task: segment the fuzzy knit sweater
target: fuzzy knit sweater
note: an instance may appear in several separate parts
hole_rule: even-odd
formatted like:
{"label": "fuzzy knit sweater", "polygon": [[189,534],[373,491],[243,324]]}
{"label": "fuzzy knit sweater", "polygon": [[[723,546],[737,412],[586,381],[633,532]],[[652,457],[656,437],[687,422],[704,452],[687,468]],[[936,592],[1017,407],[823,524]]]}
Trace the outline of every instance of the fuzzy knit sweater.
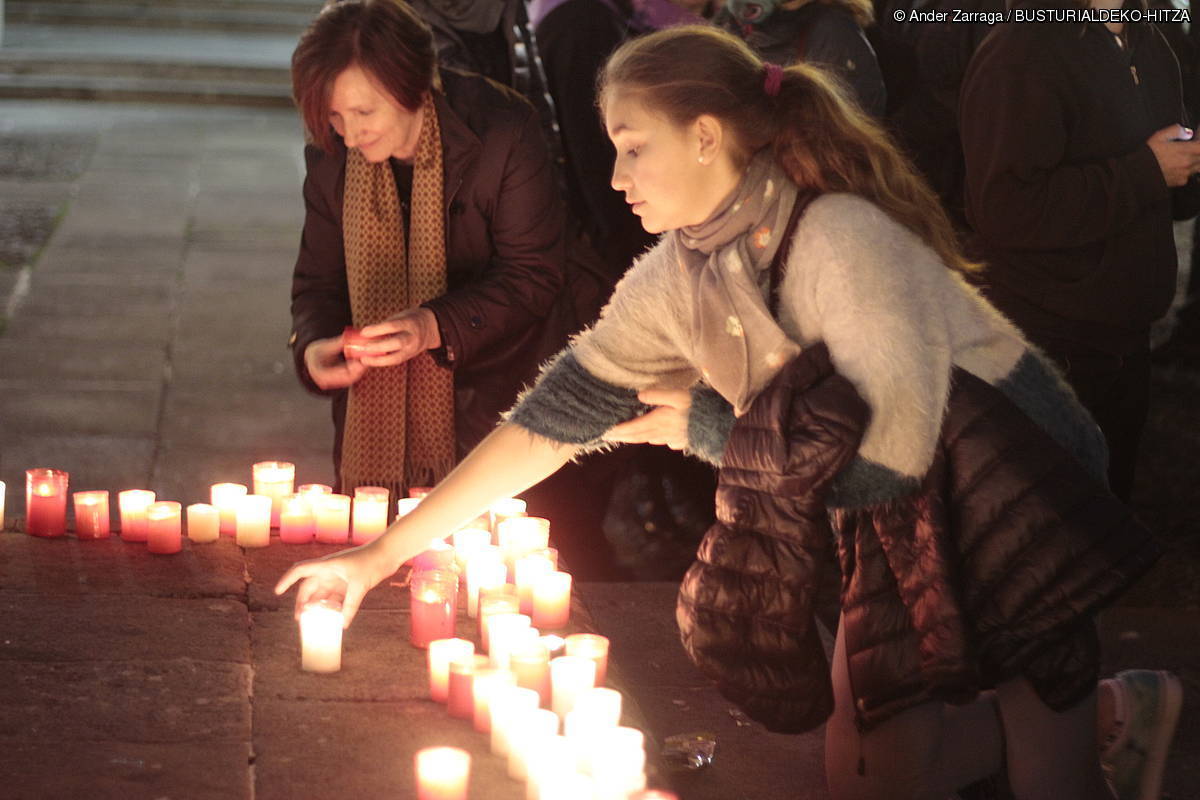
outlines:
{"label": "fuzzy knit sweater", "polygon": [[[1012,325],[915,235],[865,198],[844,192],[815,198],[797,224],[780,289],[778,325],[801,348],[823,340],[838,373],[850,380],[871,409],[870,421],[855,459],[836,480],[831,505],[855,507],[884,502],[914,492],[933,460],[949,394],[952,366],[958,366],[1001,390],[1093,473],[1101,477],[1106,459],[1102,436],[1058,374]],[[540,436],[589,449],[604,448],[603,434],[614,425],[647,411],[636,392],[649,387],[692,388],[693,402],[689,418],[689,450],[718,465],[734,416],[732,406],[704,385],[706,353],[698,351],[691,333],[694,299],[675,249],[684,246],[672,231],[626,273],[597,322],[544,367],[537,382],[508,414],[508,420]],[[768,381],[785,362],[778,353],[758,353],[771,368]]]}

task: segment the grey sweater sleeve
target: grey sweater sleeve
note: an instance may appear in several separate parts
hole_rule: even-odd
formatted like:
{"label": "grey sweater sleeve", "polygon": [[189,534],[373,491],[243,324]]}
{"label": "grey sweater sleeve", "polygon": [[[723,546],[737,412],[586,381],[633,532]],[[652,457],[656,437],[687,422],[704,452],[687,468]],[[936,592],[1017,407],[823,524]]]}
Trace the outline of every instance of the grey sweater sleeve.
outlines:
{"label": "grey sweater sleeve", "polygon": [[697,384],[691,388],[691,404],[688,421],[688,453],[720,468],[725,447],[735,421],[732,405],[713,389],[703,384]]}

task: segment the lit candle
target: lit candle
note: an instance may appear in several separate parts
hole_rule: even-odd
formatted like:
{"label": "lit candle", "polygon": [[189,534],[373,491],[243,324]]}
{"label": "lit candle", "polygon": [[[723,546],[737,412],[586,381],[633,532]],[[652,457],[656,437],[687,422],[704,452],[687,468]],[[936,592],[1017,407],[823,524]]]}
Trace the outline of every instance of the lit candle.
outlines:
{"label": "lit candle", "polygon": [[429,642],[428,656],[430,691],[432,699],[437,702],[446,703],[448,699],[449,687],[449,671],[451,662],[468,658],[474,654],[474,644],[468,640],[457,638],[444,638]]}
{"label": "lit candle", "polygon": [[576,700],[581,693],[594,687],[596,666],[594,661],[586,657],[568,655],[555,658],[550,662],[552,701],[552,708],[555,713],[564,718],[574,707]]}
{"label": "lit candle", "polygon": [[76,536],[82,540],[90,540],[108,538],[110,534],[109,492],[105,490],[96,490],[92,491],[82,491],[73,493]]}
{"label": "lit candle", "polygon": [[300,485],[296,490],[296,494],[307,496],[314,495],[323,495],[332,493],[332,487],[328,485],[312,483]]}
{"label": "lit candle", "polygon": [[267,547],[270,543],[271,511],[274,498],[257,494],[243,496],[238,503],[236,514],[236,543],[240,546],[247,548]]}
{"label": "lit candle", "polygon": [[505,498],[494,503],[489,510],[489,515],[491,519],[491,529],[494,533],[498,531],[498,527],[501,522],[507,519],[526,515],[527,505],[524,500],[517,498]]}
{"label": "lit candle", "polygon": [[503,585],[494,589],[481,590],[479,604],[479,623],[480,643],[482,650],[487,651],[489,646],[489,621],[492,616],[502,614],[519,614],[519,602],[511,586]]}
{"label": "lit candle", "polygon": [[531,689],[538,693],[542,707],[549,707],[551,700],[551,690],[549,664],[550,654],[545,644],[539,640],[515,649],[509,654],[509,667],[514,673],[519,687]]}
{"label": "lit candle", "polygon": [[488,654],[493,667],[509,669],[509,656],[512,651],[537,640],[538,632],[530,626],[530,619],[527,615],[506,613],[490,615],[488,619]]}
{"label": "lit candle", "polygon": [[487,668],[476,669],[472,683],[472,694],[474,706],[473,715],[473,725],[475,730],[486,733],[490,732],[490,702],[495,693],[502,687],[515,687],[515,677],[512,672],[506,669]]}
{"label": "lit candle", "polygon": [[539,696],[535,691],[514,686],[508,686],[498,689],[493,695],[490,705],[491,733],[491,753],[501,756],[507,755],[514,727],[519,717],[538,708]]}
{"label": "lit candle", "polygon": [[304,495],[298,493],[282,500],[279,527],[281,542],[289,544],[304,544],[312,541],[314,533],[313,516],[310,499]]}
{"label": "lit candle", "polygon": [[236,534],[236,520],[238,504],[241,498],[247,495],[247,487],[241,484],[231,483],[220,483],[211,485],[210,494],[210,503],[219,509],[220,515],[220,531],[222,535],[232,536]]}
{"label": "lit candle", "polygon": [[557,629],[565,627],[569,621],[572,577],[569,573],[556,571],[539,575],[532,587],[532,615],[535,626],[545,629]]}
{"label": "lit candle", "polygon": [[418,800],[466,800],[471,762],[470,754],[462,749],[450,747],[432,747],[419,750],[415,756],[418,790]]}
{"label": "lit candle", "polygon": [[31,535],[43,537],[57,537],[64,536],[66,532],[66,508],[69,473],[60,470],[43,468],[26,470],[26,532]]}
{"label": "lit candle", "polygon": [[388,519],[389,489],[383,487],[361,486],[355,489],[353,508],[352,539],[354,544],[366,544],[381,535],[387,527]]}
{"label": "lit candle", "polygon": [[428,548],[413,559],[413,568],[418,571],[427,570],[454,570],[456,564],[454,547],[440,539],[431,540]]}
{"label": "lit candle", "polygon": [[591,777],[539,759],[531,773],[529,786],[531,793],[527,793],[527,800],[576,800],[580,798],[592,798],[596,797],[594,782]]}
{"label": "lit candle", "polygon": [[151,504],[146,510],[147,532],[147,548],[149,552],[159,554],[172,554],[180,552],[182,548],[181,523],[181,504],[173,501],[160,501]]}
{"label": "lit candle", "polygon": [[533,551],[548,547],[550,523],[546,518],[522,516],[508,518],[498,523],[498,543],[502,551],[506,563],[511,571],[515,561]]}
{"label": "lit candle", "polygon": [[321,496],[309,496],[314,506],[315,532],[316,542],[343,544],[348,540],[351,505],[351,497],[343,494],[329,494]]}
{"label": "lit candle", "polygon": [[279,526],[283,498],[290,496],[294,493],[295,465],[289,462],[266,461],[255,463],[252,467],[254,495],[266,496],[272,499],[270,518],[270,526]]}
{"label": "lit candle", "polygon": [[468,527],[455,532],[452,536],[452,541],[455,561],[461,571],[465,572],[468,563],[474,555],[482,552],[483,548],[491,546],[491,533],[485,529],[472,528]]}
{"label": "lit candle", "polygon": [[319,673],[330,673],[339,671],[341,666],[341,653],[343,622],[343,615],[340,609],[323,602],[308,603],[302,610],[299,623],[300,627],[302,661],[301,666],[303,671]]}
{"label": "lit candle", "polygon": [[133,542],[143,542],[147,540],[148,530],[146,519],[146,511],[150,504],[155,503],[156,496],[154,492],[145,490],[125,490],[118,493],[118,502],[121,531],[120,535],[122,540]]}
{"label": "lit candle", "polygon": [[[554,790],[554,784],[564,776],[578,774],[574,765],[578,757],[574,751],[574,743],[563,736],[555,735],[542,740],[537,748],[528,751],[526,762],[527,779],[526,790],[526,798],[534,800],[549,798]],[[593,800],[593,793],[589,790],[586,794],[574,796]]]}
{"label": "lit candle", "polygon": [[674,793],[662,790],[648,789],[631,796],[629,800],[679,800],[678,796]]}
{"label": "lit candle", "polygon": [[533,614],[533,591],[536,584],[542,577],[555,572],[555,566],[545,554],[540,552],[535,552],[524,556],[516,560],[514,567],[515,584],[517,589],[521,612],[527,614]]}
{"label": "lit candle", "polygon": [[600,731],[591,739],[592,745],[585,753],[583,760],[587,765],[596,783],[598,796],[626,798],[629,794],[645,788],[645,773],[646,755],[644,745],[644,734],[639,730],[629,727],[617,727]]}
{"label": "lit candle", "polygon": [[517,780],[525,780],[528,776],[528,763],[530,754],[545,746],[547,741],[558,734],[559,720],[552,710],[538,709],[520,716],[514,721],[509,740],[510,746],[508,757],[508,775]]}
{"label": "lit candle", "polygon": [[421,502],[421,498],[406,497],[398,499],[397,504],[397,517],[403,517],[412,512]]}
{"label": "lit candle", "polygon": [[410,582],[410,597],[411,619],[410,642],[417,647],[426,649],[433,640],[453,637],[457,604],[457,575],[451,571],[441,570],[413,572]]}
{"label": "lit candle", "polygon": [[218,508],[210,504],[198,503],[187,506],[187,526],[188,538],[194,543],[210,543],[218,540],[220,531],[220,512]]}
{"label": "lit candle", "polygon": [[470,720],[474,715],[473,682],[475,672],[487,668],[488,658],[478,654],[451,660],[448,669],[448,712],[453,717]]}
{"label": "lit candle", "polygon": [[551,658],[562,655],[565,647],[565,639],[559,635],[553,634],[545,634],[540,639],[541,643],[546,646]]}
{"label": "lit candle", "polygon": [[497,551],[481,551],[471,558],[466,567],[468,615],[473,618],[480,616],[480,595],[486,591],[499,589],[506,584],[506,569]]}
{"label": "lit candle", "polygon": [[429,495],[433,491],[433,487],[427,486],[418,486],[408,488],[408,498],[420,500]]}
{"label": "lit candle", "polygon": [[596,686],[603,686],[606,678],[608,656],[610,643],[607,637],[595,634],[580,633],[567,636],[565,640],[565,655],[570,656],[577,656],[591,659],[596,664]]}
{"label": "lit candle", "polygon": [[575,708],[568,714],[564,724],[564,732],[569,736],[574,734],[582,737],[589,736],[599,731],[619,726],[622,707],[622,695],[612,688],[596,687],[583,692],[577,697]]}

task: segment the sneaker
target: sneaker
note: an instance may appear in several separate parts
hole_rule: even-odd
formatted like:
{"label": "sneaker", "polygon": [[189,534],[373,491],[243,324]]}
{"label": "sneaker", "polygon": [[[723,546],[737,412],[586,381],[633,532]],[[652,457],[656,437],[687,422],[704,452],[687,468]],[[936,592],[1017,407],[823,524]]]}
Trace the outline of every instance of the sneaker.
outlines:
{"label": "sneaker", "polygon": [[1177,724],[1182,704],[1182,686],[1178,677],[1168,671],[1130,670],[1119,673],[1108,683],[1113,690],[1115,702],[1115,722],[1101,755],[1101,763],[1110,787],[1118,800],[1159,800],[1168,750]]}

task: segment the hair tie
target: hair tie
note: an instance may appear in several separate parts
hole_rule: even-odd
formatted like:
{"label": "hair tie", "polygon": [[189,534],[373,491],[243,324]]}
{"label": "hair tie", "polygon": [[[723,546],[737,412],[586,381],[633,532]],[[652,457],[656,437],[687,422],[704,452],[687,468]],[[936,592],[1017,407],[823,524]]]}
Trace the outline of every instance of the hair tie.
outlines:
{"label": "hair tie", "polygon": [[770,62],[764,62],[764,69],[765,73],[764,82],[764,91],[768,96],[773,98],[778,96],[782,84],[783,72],[783,67],[778,64]]}

